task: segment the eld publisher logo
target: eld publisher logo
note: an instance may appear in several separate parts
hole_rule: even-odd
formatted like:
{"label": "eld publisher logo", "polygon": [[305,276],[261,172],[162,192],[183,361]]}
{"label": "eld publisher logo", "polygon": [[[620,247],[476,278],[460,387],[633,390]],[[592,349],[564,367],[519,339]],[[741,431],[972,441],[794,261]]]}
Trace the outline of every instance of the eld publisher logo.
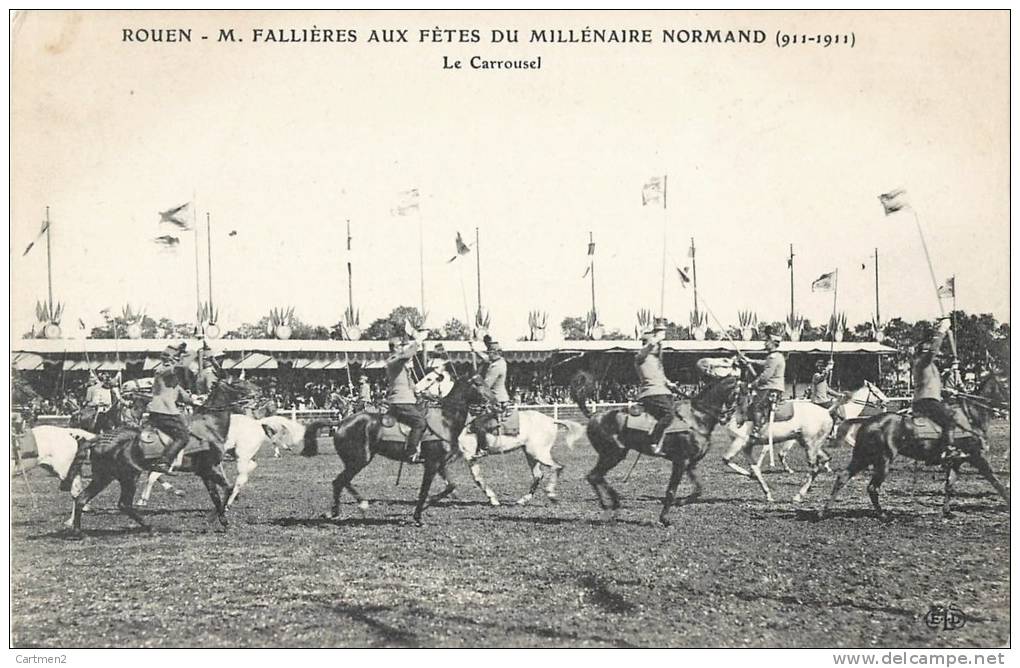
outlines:
{"label": "eld publisher logo", "polygon": [[940,629],[949,631],[961,629],[966,624],[966,616],[960,609],[952,605],[946,606],[936,605],[932,605],[925,617],[925,625],[929,628],[935,630]]}

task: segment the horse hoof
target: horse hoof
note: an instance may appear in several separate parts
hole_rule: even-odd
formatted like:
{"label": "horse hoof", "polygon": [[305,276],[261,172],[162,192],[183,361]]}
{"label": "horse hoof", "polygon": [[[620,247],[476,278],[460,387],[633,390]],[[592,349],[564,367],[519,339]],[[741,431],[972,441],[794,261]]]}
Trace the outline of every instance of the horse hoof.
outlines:
{"label": "horse hoof", "polygon": [[358,509],[362,512],[366,512],[369,508],[369,502],[365,500],[361,500],[363,501],[358,502]]}
{"label": "horse hoof", "polygon": [[66,539],[76,541],[80,541],[85,539],[85,533],[81,530],[75,530],[73,529],[66,534]]}
{"label": "horse hoof", "polygon": [[802,498],[801,494],[797,493],[793,498],[792,501],[795,503],[801,503],[803,499]]}
{"label": "horse hoof", "polygon": [[501,505],[500,501],[496,498],[494,497],[490,497],[489,500],[490,506],[495,507],[497,507]]}
{"label": "horse hoof", "polygon": [[771,494],[767,494],[769,495],[766,495],[766,502],[769,503],[773,503],[775,502],[774,498]]}
{"label": "horse hoof", "polygon": [[666,517],[664,516],[660,516],[659,520],[663,527],[668,528],[672,526],[672,522]]}
{"label": "horse hoof", "polygon": [[789,474],[793,474],[797,472],[796,471],[789,467],[785,467],[785,472]]}
{"label": "horse hoof", "polygon": [[142,507],[144,507],[148,505],[147,500],[143,498],[137,502],[137,506]]}
{"label": "horse hoof", "polygon": [[521,506],[527,505],[531,498],[527,497],[522,497],[516,501],[516,505]]}
{"label": "horse hoof", "polygon": [[90,504],[87,504],[82,507],[82,512],[91,512],[92,510]]}

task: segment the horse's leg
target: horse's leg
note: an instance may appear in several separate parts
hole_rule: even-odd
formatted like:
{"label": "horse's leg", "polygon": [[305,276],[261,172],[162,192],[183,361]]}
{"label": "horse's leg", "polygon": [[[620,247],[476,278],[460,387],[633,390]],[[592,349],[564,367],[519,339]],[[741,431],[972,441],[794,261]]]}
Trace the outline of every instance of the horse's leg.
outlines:
{"label": "horse's leg", "polygon": [[538,488],[544,476],[544,471],[541,463],[525,451],[525,458],[532,476],[532,481],[528,492],[517,501],[517,505],[526,505],[533,497],[535,492]]}
{"label": "horse's leg", "polygon": [[426,505],[428,507],[449,496],[455,491],[456,485],[450,481],[446,470],[447,460],[443,458],[439,460],[437,467],[437,475],[446,483],[443,490],[436,494],[429,496]]}
{"label": "horse's leg", "polygon": [[[204,453],[195,453],[199,456],[196,460],[196,473],[201,479],[209,494],[214,506],[214,510],[209,515],[216,518],[224,528],[228,527],[229,522],[225,514],[226,511],[223,499],[220,494],[220,489],[221,485],[213,468],[208,461],[201,457]],[[218,477],[222,480],[222,474]]]}
{"label": "horse's leg", "polygon": [[765,495],[766,501],[770,503],[774,501],[771,491],[763,477],[760,465],[760,460],[757,463],[753,458],[752,447],[753,449],[752,441],[749,440],[742,450],[752,478],[757,482]]}
{"label": "horse's leg", "polygon": [[242,458],[239,456],[237,463],[237,475],[228,499],[225,506],[228,511],[234,502],[239,494],[243,486],[247,483],[251,473],[257,468],[257,463],[249,457]]}
{"label": "horse's leg", "polygon": [[887,513],[881,506],[879,498],[880,487],[887,475],[889,463],[884,456],[875,462],[873,469],[873,474],[867,488],[867,492],[878,517],[885,520],[888,516]]}
{"label": "horse's leg", "polygon": [[686,473],[693,486],[693,490],[690,494],[683,498],[684,502],[690,502],[700,497],[703,490],[701,481],[696,469],[697,463],[692,463],[686,468]]}
{"label": "horse's leg", "polygon": [[560,473],[563,469],[562,465],[556,464],[556,466],[550,468],[546,475],[546,484],[544,488],[548,499],[553,504],[558,503],[558,495],[556,489],[556,487]]}
{"label": "horse's leg", "polygon": [[[330,519],[339,520],[341,516],[340,511],[340,500],[343,490],[347,489],[358,503],[359,510],[363,512],[368,509],[368,503],[352,484],[353,478],[369,463],[359,455],[358,460],[347,460],[343,462],[345,467],[332,482],[333,496],[333,504]],[[354,452],[361,452],[359,449]]]}
{"label": "horse's leg", "polygon": [[944,484],[944,495],[942,511],[944,517],[948,518],[952,516],[950,505],[950,500],[958,475],[958,471],[959,463],[954,463],[945,467]]}
{"label": "horse's leg", "polygon": [[82,535],[81,521],[83,508],[85,506],[107,486],[112,482],[114,476],[102,469],[96,470],[95,465],[93,468],[93,477],[90,483],[75,499],[75,503],[72,515],[72,522],[71,529],[72,535],[78,536]]}
{"label": "horse's leg", "polygon": [[595,490],[601,507],[606,510],[617,510],[620,506],[619,495],[606,479],[605,474],[617,465],[625,458],[628,451],[620,449],[615,444],[609,443],[606,450],[599,453],[599,458],[595,466],[589,473],[586,478]]}
{"label": "horse's leg", "polygon": [[427,504],[429,491],[435,476],[438,469],[438,463],[434,457],[426,456],[422,480],[416,505],[413,517],[415,522],[418,526],[422,526],[422,514]]}
{"label": "horse's leg", "polygon": [[117,478],[120,485],[120,496],[118,504],[118,509],[138,524],[144,531],[149,532],[152,528],[143,518],[134,507],[134,501],[137,485],[137,476],[132,472]]}
{"label": "horse's leg", "polygon": [[1001,497],[1005,500],[1008,506],[1010,500],[1010,496],[1009,492],[996,477],[987,459],[981,453],[976,453],[967,459],[993,487]]}
{"label": "horse's leg", "polygon": [[855,449],[850,462],[845,470],[841,471],[837,476],[834,482],[833,488],[829,496],[825,501],[820,514],[823,519],[828,515],[830,505],[845,484],[853,477],[868,467],[871,463],[862,455],[858,455],[858,451]]}
{"label": "horse's leg", "polygon": [[779,448],[778,455],[781,467],[788,473],[796,473],[789,465],[786,458],[792,448],[796,445],[796,441],[788,441]]}
{"label": "horse's leg", "polygon": [[675,498],[675,494],[684,474],[684,467],[682,462],[674,460],[672,463],[672,469],[670,478],[665,492],[662,509],[660,513],[659,521],[663,526],[667,527],[671,526],[671,522],[667,516],[669,510],[672,506]]}
{"label": "horse's leg", "polygon": [[490,505],[499,507],[500,503],[498,497],[494,491],[487,485],[481,473],[481,467],[476,459],[466,459],[468,469],[476,486],[485,494],[489,501]]}
{"label": "horse's leg", "polygon": [[809,467],[809,476],[792,500],[796,503],[800,503],[808,493],[816,478],[822,470],[821,457],[821,448],[820,443],[824,441],[825,436],[816,437],[812,443],[808,444],[801,439],[800,441],[806,451]]}

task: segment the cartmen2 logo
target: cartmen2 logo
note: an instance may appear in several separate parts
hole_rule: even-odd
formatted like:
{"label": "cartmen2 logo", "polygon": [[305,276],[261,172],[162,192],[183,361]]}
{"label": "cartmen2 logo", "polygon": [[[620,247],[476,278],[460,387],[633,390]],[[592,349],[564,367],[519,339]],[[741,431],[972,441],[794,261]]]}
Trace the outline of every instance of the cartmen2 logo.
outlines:
{"label": "cartmen2 logo", "polygon": [[951,604],[946,606],[942,605],[931,605],[924,619],[925,625],[929,628],[935,630],[939,629],[949,631],[957,630],[963,627],[966,623],[966,615],[959,608]]}

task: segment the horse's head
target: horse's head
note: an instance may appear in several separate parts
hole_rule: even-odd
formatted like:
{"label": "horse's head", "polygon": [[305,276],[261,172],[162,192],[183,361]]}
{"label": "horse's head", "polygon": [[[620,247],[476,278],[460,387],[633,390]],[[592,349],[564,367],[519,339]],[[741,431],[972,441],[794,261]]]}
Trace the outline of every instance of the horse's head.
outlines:
{"label": "horse's head", "polygon": [[743,408],[746,410],[746,403],[749,393],[746,389],[746,385],[735,376],[730,375],[709,383],[701,393],[692,400],[692,407],[699,411],[713,416],[719,421],[724,421],[729,412]]}
{"label": "horse's head", "polygon": [[228,409],[239,408],[248,403],[258,399],[261,391],[259,387],[250,381],[239,379],[225,379],[215,384],[206,403],[206,408]]}

